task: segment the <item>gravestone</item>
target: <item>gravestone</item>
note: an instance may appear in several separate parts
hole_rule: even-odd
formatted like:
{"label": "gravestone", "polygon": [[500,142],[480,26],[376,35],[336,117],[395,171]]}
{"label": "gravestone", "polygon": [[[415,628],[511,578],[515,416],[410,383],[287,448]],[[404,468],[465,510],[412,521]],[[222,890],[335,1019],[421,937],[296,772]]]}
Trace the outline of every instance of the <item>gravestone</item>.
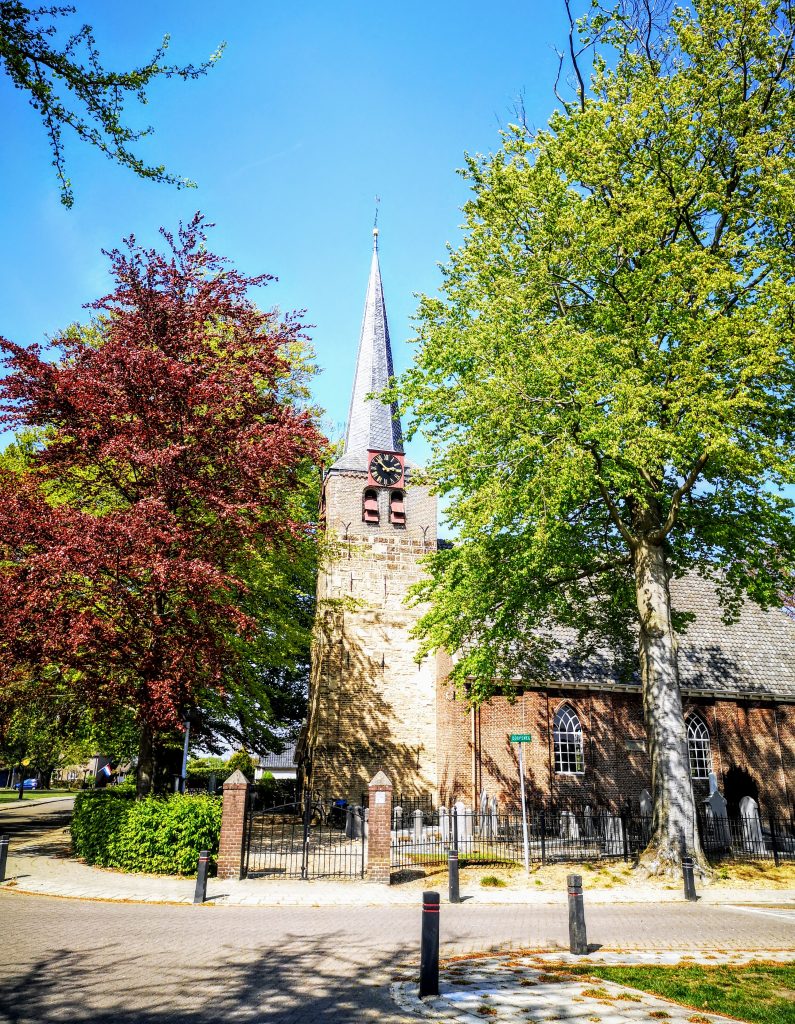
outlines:
{"label": "gravestone", "polygon": [[450,825],[450,814],[447,808],[443,806],[439,808],[439,821],[441,840],[443,844],[448,845],[450,841],[451,826]]}
{"label": "gravestone", "polygon": [[421,842],[423,835],[423,811],[419,808],[414,811],[413,818],[413,836],[414,842]]}
{"label": "gravestone", "polygon": [[746,796],[741,799],[739,807],[742,827],[743,845],[745,851],[763,854],[765,849],[760,822],[758,804],[751,796]]}
{"label": "gravestone", "polygon": [[560,838],[566,840],[579,840],[579,828],[574,813],[570,810],[563,810],[560,815]]}
{"label": "gravestone", "polygon": [[489,826],[488,815],[488,793],[483,789],[480,794],[478,821],[478,830],[481,835],[488,835]]}
{"label": "gravestone", "polygon": [[459,842],[467,842],[471,841],[473,828],[472,820],[473,816],[471,812],[462,801],[460,801],[455,804],[457,814]]}
{"label": "gravestone", "polygon": [[714,773],[710,773],[709,779],[710,787],[710,794],[704,802],[714,848],[724,850],[731,846],[731,835],[728,817],[727,802],[717,787],[717,781]]}
{"label": "gravestone", "polygon": [[363,832],[363,827],[362,808],[357,805],[349,805],[346,810],[346,815],[345,836],[350,839],[357,839],[362,838]]}
{"label": "gravestone", "polygon": [[651,818],[653,813],[653,804],[652,797],[649,791],[645,789],[643,789],[640,794],[639,799],[641,817],[647,818]]}
{"label": "gravestone", "polygon": [[400,831],[403,826],[403,809],[401,805],[396,805],[393,811],[393,827],[396,832]]}
{"label": "gravestone", "polygon": [[605,829],[605,854],[619,855],[623,853],[623,828],[621,819],[618,815],[608,814],[604,815]]}
{"label": "gravestone", "polygon": [[495,838],[498,836],[498,806],[496,797],[493,797],[491,801],[490,824],[490,834]]}
{"label": "gravestone", "polygon": [[590,805],[586,805],[584,809],[583,818],[583,831],[586,838],[593,838],[597,832],[595,831],[593,813]]}

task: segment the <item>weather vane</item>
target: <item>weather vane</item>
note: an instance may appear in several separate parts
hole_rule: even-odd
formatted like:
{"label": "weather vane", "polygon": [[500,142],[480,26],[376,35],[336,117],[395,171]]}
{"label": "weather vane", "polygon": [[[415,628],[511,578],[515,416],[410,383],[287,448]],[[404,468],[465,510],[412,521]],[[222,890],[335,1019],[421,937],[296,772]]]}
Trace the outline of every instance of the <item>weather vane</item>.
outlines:
{"label": "weather vane", "polygon": [[375,208],[374,225],[374,229],[377,229],[378,213],[379,212],[380,196],[376,195],[375,198]]}

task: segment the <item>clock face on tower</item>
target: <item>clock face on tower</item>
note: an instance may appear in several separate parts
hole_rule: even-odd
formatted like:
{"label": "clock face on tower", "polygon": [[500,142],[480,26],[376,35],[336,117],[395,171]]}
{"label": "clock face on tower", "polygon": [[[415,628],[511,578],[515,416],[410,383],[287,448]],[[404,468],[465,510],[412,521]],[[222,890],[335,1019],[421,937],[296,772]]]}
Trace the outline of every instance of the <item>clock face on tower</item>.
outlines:
{"label": "clock face on tower", "polygon": [[403,467],[398,457],[391,453],[377,453],[371,460],[369,466],[370,477],[378,486],[387,487],[395,486],[403,477]]}

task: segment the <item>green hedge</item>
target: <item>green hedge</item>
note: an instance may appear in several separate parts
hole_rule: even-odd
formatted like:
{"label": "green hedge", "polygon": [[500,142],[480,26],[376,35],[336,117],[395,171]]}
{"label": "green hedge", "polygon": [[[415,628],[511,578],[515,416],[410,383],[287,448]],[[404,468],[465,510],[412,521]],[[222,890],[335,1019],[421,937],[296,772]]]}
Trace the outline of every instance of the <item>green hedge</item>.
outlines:
{"label": "green hedge", "polygon": [[136,802],[133,792],[109,790],[80,792],[75,799],[71,830],[74,852],[88,863],[131,871],[154,873],[195,875],[199,851],[208,849],[214,861],[217,855],[221,821],[221,799],[217,797],[172,795],[168,797],[150,797]]}

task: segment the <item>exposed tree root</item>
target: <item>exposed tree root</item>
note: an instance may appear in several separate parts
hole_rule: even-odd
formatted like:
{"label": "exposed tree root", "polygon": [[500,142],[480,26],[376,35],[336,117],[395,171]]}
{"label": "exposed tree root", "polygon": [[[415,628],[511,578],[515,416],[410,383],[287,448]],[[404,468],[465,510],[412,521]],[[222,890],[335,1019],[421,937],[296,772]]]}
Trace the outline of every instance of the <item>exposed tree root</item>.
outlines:
{"label": "exposed tree root", "polygon": [[[678,842],[663,839],[657,842],[652,841],[639,857],[638,868],[645,877],[665,878],[674,881],[682,881],[682,860]],[[707,884],[714,876],[713,870],[700,852],[690,852],[693,862],[695,879]]]}

